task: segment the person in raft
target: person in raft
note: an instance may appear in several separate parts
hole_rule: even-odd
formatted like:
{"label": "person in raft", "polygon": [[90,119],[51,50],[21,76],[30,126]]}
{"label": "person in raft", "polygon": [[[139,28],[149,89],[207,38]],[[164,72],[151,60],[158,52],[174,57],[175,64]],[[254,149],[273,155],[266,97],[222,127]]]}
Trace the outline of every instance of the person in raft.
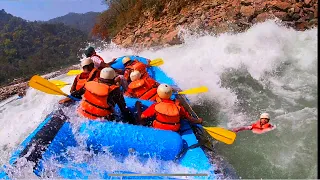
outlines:
{"label": "person in raft", "polygon": [[147,68],[151,66],[150,65],[151,60],[147,59],[147,63],[149,64],[145,64],[137,60],[131,60],[130,57],[124,57],[122,60],[122,62],[125,67],[124,71],[123,72],[124,79],[126,80],[128,84],[131,82],[130,77],[131,72],[133,72],[135,70],[139,71],[141,74],[141,78],[145,78],[149,76],[148,71],[147,73]]}
{"label": "person in raft", "polygon": [[[75,97],[76,98],[81,99],[85,91],[84,90],[84,86],[86,82],[92,81],[97,79],[100,75],[100,70],[99,70],[96,68],[94,68],[94,63],[92,59],[90,58],[84,58],[81,62],[81,64],[80,64],[83,70],[83,72],[75,77],[75,78],[70,90],[71,96]],[[74,101],[68,97],[59,101],[59,104],[69,105]]]}
{"label": "person in raft", "polygon": [[124,118],[123,122],[128,122],[134,125],[135,120],[132,114],[127,107],[125,102],[124,97],[120,90],[120,87],[116,85],[115,78],[117,73],[111,68],[108,67],[101,70],[100,76],[96,81],[92,81],[86,82],[84,88],[85,92],[78,108],[77,111],[78,114],[83,117],[94,120],[100,118],[112,121],[116,119],[114,109],[115,105],[117,104],[121,111]]}
{"label": "person in raft", "polygon": [[87,58],[91,58],[92,59],[94,63],[94,67],[100,70],[106,67],[109,67],[115,62],[116,58],[113,58],[111,62],[107,63],[106,64],[102,57],[98,55],[93,47],[89,47],[85,50],[85,54]]}
{"label": "person in raft", "polygon": [[129,85],[127,90],[124,95],[131,97],[138,98],[144,100],[150,100],[155,101],[155,100],[157,96],[157,88],[159,85],[160,84],[150,77],[141,78],[142,74],[138,71],[136,70],[130,73],[130,75],[131,82]]}
{"label": "person in raft", "polygon": [[155,118],[151,126],[157,129],[176,131],[175,132],[179,131],[180,127],[180,119],[184,118],[193,123],[201,124],[203,120],[201,119],[203,118],[196,119],[198,118],[194,118],[180,105],[179,101],[175,100],[175,101],[170,99],[170,98],[172,94],[172,87],[167,84],[160,84],[157,89],[157,92],[158,96],[156,99],[156,103],[155,103],[148,108],[141,114],[141,118],[142,124],[145,124],[144,119],[155,116]]}
{"label": "person in raft", "polygon": [[253,133],[260,134],[267,132],[273,129],[275,127],[269,123],[270,119],[270,115],[267,113],[263,113],[260,115],[260,119],[256,122],[250,125],[251,126],[246,126],[232,129],[233,132],[237,132],[247,130],[252,130]]}

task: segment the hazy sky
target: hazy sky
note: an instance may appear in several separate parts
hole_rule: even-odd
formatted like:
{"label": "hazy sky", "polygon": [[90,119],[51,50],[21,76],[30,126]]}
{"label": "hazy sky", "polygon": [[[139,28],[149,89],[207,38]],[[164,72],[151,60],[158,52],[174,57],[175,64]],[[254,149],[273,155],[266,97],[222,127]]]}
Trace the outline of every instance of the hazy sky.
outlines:
{"label": "hazy sky", "polygon": [[85,13],[91,11],[97,12],[101,12],[107,9],[106,5],[101,3],[104,0],[0,0],[0,10],[3,9],[8,13],[12,14],[12,15],[20,17],[24,19],[32,21],[37,20],[48,20],[60,16],[67,14],[70,12],[81,13]]}

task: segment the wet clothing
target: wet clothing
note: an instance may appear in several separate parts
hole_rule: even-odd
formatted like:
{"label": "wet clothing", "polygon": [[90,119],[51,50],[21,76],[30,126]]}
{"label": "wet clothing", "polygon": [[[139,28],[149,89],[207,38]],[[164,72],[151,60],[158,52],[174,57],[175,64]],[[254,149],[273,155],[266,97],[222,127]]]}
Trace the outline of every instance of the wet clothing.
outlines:
{"label": "wet clothing", "polygon": [[129,62],[130,64],[126,66],[125,65],[124,74],[123,73],[124,77],[127,81],[127,82],[131,82],[130,75],[130,73],[134,71],[134,70],[138,70],[141,74],[141,79],[148,77],[149,77],[149,74],[147,72],[147,65],[137,60],[132,60],[134,61]]}
{"label": "wet clothing", "polygon": [[185,118],[189,119],[191,118],[189,113],[182,107],[178,101],[174,101],[169,99],[164,99],[156,98],[158,102],[152,105],[143,112],[142,115],[146,117],[146,118],[155,116],[155,119],[152,124],[153,127],[159,129],[177,131],[180,129],[180,119]]}
{"label": "wet clothing", "polygon": [[117,104],[123,114],[124,118],[123,122],[127,122],[134,124],[135,122],[131,113],[127,107],[122,93],[121,92],[119,86],[116,86],[113,80],[105,80],[99,79],[98,82],[93,81],[86,83],[85,88],[84,98],[80,104],[78,109],[78,113],[90,119],[103,118],[110,120],[115,120],[114,113],[114,108],[116,104]]}
{"label": "wet clothing", "polygon": [[157,87],[160,85],[155,80],[150,77],[148,77],[146,78],[137,80],[130,83],[126,92],[125,95],[132,97],[138,98],[144,100],[150,100],[155,101],[156,97],[158,97],[157,92]]}
{"label": "wet clothing", "polygon": [[268,131],[272,129],[273,127],[272,125],[268,123],[263,125],[262,126],[259,119],[258,121],[257,121],[249,126],[239,127],[240,128],[235,128],[231,131],[237,132],[245,130],[252,130],[253,134],[254,133],[260,134]]}
{"label": "wet clothing", "polygon": [[87,118],[91,119],[104,118],[108,119],[112,119],[110,116],[113,114],[114,110],[113,111],[113,106],[110,106],[107,102],[109,94],[111,94],[114,89],[118,88],[118,86],[114,85],[110,85],[110,86],[103,83],[99,83],[94,81],[90,81],[85,84],[85,89],[86,89],[82,100],[78,109],[78,113]]}
{"label": "wet clothing", "polygon": [[259,119],[257,122],[251,125],[251,129],[253,133],[260,134],[267,132],[273,129],[273,126],[272,125],[268,123],[263,125],[262,126]]}
{"label": "wet clothing", "polygon": [[97,80],[99,78],[100,74],[100,70],[99,70],[95,68],[89,73],[82,72],[81,74],[77,75],[74,81],[70,90],[71,96],[73,96],[77,98],[81,99],[81,97],[84,93],[84,87],[85,83],[90,81]]}
{"label": "wet clothing", "polygon": [[259,119],[258,121],[251,125],[251,129],[259,129],[263,130],[262,129],[270,128],[274,127],[272,125],[268,123],[263,125],[262,126]]}
{"label": "wet clothing", "polygon": [[95,54],[90,57],[93,61],[94,63],[94,67],[101,70],[102,69],[104,68],[102,66],[101,68],[101,63],[104,62],[103,58],[100,56],[96,54]]}

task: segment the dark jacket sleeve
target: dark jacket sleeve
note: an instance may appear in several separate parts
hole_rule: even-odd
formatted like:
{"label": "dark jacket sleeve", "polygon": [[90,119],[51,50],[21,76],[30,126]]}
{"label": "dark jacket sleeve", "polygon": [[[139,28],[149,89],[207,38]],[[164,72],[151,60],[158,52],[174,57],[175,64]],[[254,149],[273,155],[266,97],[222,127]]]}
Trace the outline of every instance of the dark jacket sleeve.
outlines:
{"label": "dark jacket sleeve", "polygon": [[109,105],[113,106],[113,107],[117,104],[119,107],[122,113],[124,113],[128,111],[128,109],[127,109],[123,94],[121,92],[119,87],[115,89],[109,94],[108,101],[107,101]]}
{"label": "dark jacket sleeve", "polygon": [[124,119],[123,118],[123,122],[127,122],[131,124],[136,124],[136,120],[134,116],[131,111],[127,108],[124,97],[119,87],[115,89],[109,94],[108,100],[108,104],[114,107],[116,103],[118,105],[120,109]]}

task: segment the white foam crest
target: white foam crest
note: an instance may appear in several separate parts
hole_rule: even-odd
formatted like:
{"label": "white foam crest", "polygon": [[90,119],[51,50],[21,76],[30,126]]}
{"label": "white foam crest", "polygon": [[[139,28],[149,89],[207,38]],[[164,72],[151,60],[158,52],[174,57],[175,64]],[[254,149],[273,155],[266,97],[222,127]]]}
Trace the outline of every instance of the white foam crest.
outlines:
{"label": "white foam crest", "polygon": [[[173,77],[182,89],[186,89],[204,85],[209,87],[209,92],[197,95],[189,95],[188,97],[194,102],[202,98],[208,98],[218,102],[221,106],[221,110],[227,114],[229,119],[236,119],[240,115],[233,112],[237,97],[230,89],[221,88],[220,81],[221,74],[225,72],[227,68],[239,68],[244,66],[255,80],[259,81],[263,86],[267,85],[262,80],[268,73],[272,73],[279,67],[286,63],[292,64],[302,70],[314,68],[317,57],[316,42],[317,36],[316,28],[302,32],[298,31],[278,25],[273,19],[266,22],[257,24],[244,33],[234,34],[226,33],[215,36],[211,35],[205,35],[200,37],[197,35],[186,35],[184,44],[168,47],[157,50],[146,50],[139,53],[139,56],[146,57],[153,59],[161,57],[165,63],[161,67],[169,76]],[[114,49],[107,49],[101,53],[104,55],[124,54],[131,50],[116,48]],[[274,89],[280,93],[283,89],[276,84]],[[284,78],[278,82],[283,85],[287,83]],[[293,96],[297,96],[297,92],[293,92]],[[289,74],[285,78],[291,77]],[[289,71],[290,74],[295,72]]]}
{"label": "white foam crest", "polygon": [[[1,139],[0,144],[0,149],[1,161],[7,161],[10,154],[9,152],[12,152],[28,135],[34,131],[37,127],[45,118],[50,113],[57,108],[58,102],[63,96],[50,95],[39,91],[32,88],[28,88],[26,92],[26,96],[21,99],[11,102],[0,108],[1,113],[0,116],[0,135]],[[59,79],[71,83],[73,82],[73,77],[58,76],[54,79]],[[62,90],[68,94],[71,85],[63,87]]]}

